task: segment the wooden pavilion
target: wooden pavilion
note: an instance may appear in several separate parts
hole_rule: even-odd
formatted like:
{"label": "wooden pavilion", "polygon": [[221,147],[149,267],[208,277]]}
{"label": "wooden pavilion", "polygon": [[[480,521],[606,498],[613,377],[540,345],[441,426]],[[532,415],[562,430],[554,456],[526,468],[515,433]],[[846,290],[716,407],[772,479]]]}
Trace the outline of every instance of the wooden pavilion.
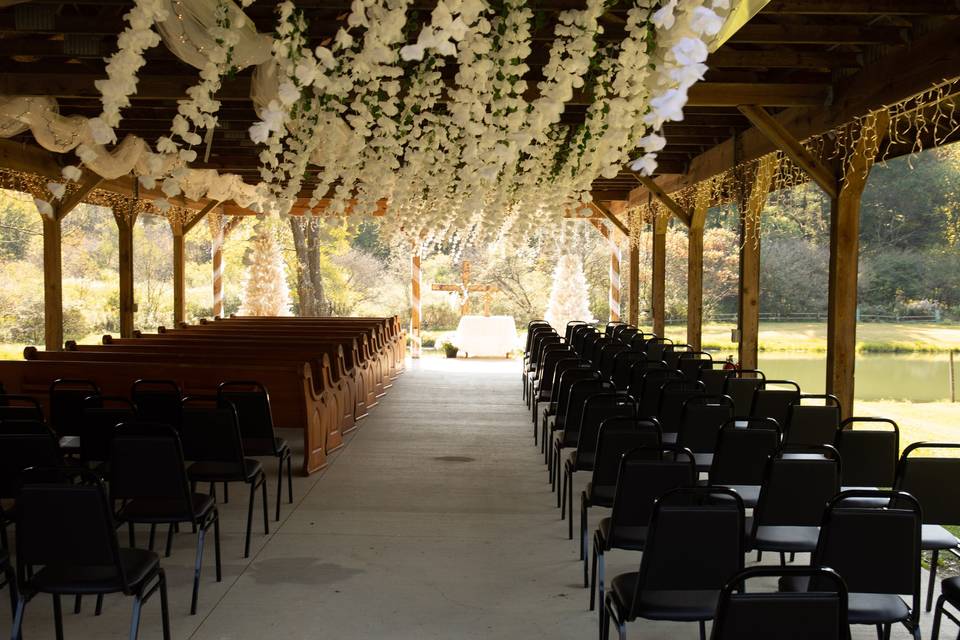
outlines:
{"label": "wooden pavilion", "polygon": [[[742,13],[728,23],[722,45],[709,56],[707,78],[693,87],[683,121],[666,125],[667,146],[659,155],[658,173],[650,180],[624,168],[617,177],[594,182],[593,222],[607,234],[636,235],[641,224],[654,225],[652,304],[654,332],[662,333],[664,318],[664,242],[667,216],[673,215],[689,230],[688,343],[700,345],[703,225],[709,206],[735,202],[741,213],[739,347],[742,366],[756,365],[759,310],[759,221],[767,193],[797,180],[813,179],[832,200],[827,391],[838,395],[849,413],[853,396],[859,199],[872,162],[955,139],[956,80],[960,74],[960,7],[952,0],[775,0],[742,3]],[[95,81],[104,75],[102,58],[111,52],[129,3],[122,0],[31,0],[0,9],[1,94],[55,96],[62,114],[96,115],[101,111]],[[46,346],[53,351],[62,347],[60,221],[81,201],[111,206],[120,232],[120,335],[133,334],[132,226],[138,214],[156,212],[150,201],[163,195],[158,190],[141,188],[133,176],[107,180],[91,173],[84,176],[56,205],[53,217],[44,217]],[[152,138],[165,131],[176,112],[176,102],[195,79],[192,70],[163,47],[151,49],[130,106],[117,133]],[[255,116],[250,96],[249,69],[225,80],[217,97],[223,102],[209,157],[191,165],[232,173],[256,182],[259,152],[246,133]],[[233,203],[179,198],[167,213],[174,239],[174,321],[184,320],[184,236],[206,216],[213,216],[215,250],[232,227],[231,217],[250,213]],[[0,141],[0,165],[3,187],[43,193],[47,180],[58,179],[66,159],[37,147],[28,133]],[[333,35],[350,3],[346,0],[303,0],[298,3],[310,20],[310,37],[320,42]],[[549,39],[557,12],[577,5],[567,0],[533,2],[540,19],[533,39]],[[629,254],[628,320],[635,323],[639,313],[637,246]],[[603,16],[604,40],[622,38],[626,6],[616,5]],[[274,2],[259,2],[247,11],[260,31],[271,31]],[[584,101],[575,96],[562,117],[572,123],[583,117]],[[303,213],[313,185],[308,177],[292,213]],[[536,80],[545,61],[541,51],[533,51],[529,79]],[[610,273],[619,279],[619,259],[614,255]],[[219,286],[218,261],[214,255],[215,289]]]}

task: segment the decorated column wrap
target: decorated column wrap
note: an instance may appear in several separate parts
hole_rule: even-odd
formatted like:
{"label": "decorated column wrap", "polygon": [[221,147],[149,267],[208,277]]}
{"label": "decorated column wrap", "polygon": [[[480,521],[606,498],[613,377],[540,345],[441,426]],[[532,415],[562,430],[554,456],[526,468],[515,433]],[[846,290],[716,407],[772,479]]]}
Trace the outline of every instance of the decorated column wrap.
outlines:
{"label": "decorated column wrap", "polygon": [[213,278],[213,313],[214,317],[219,317],[223,315],[223,289],[222,276],[223,272],[222,259],[222,254],[225,235],[223,216],[211,213],[208,218],[211,230],[211,247]]}
{"label": "decorated column wrap", "polygon": [[421,257],[419,248],[412,254],[411,293],[411,356],[414,358],[419,358],[421,354]]}
{"label": "decorated column wrap", "polygon": [[619,246],[613,234],[608,233],[603,234],[606,236],[610,246],[609,305],[609,318],[610,322],[620,322],[620,304],[621,282],[620,270],[621,268],[621,254]]}

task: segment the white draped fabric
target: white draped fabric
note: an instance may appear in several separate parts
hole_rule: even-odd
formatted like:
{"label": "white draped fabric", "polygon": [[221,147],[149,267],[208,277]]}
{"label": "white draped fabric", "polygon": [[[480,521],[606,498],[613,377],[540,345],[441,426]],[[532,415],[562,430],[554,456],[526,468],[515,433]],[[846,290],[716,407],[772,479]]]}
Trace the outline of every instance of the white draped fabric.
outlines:
{"label": "white draped fabric", "polygon": [[504,357],[519,346],[519,341],[514,318],[510,316],[486,316],[469,315],[461,317],[453,343],[467,356]]}
{"label": "white draped fabric", "polygon": [[[169,7],[169,19],[156,24],[164,45],[183,62],[202,70],[209,60],[205,52],[217,45],[209,30],[217,25],[216,18],[217,0],[166,0]],[[232,64],[239,69],[267,62],[271,53],[272,39],[271,35],[258,33],[252,21],[248,19],[239,34],[240,40],[233,50],[231,58]],[[234,2],[228,2],[231,7],[231,12],[241,10]]]}

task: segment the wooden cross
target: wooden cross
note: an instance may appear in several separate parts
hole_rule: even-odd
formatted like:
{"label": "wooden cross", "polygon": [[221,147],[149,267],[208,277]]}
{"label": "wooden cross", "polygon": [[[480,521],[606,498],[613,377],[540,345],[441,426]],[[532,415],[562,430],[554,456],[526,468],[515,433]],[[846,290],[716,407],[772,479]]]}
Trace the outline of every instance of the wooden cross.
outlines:
{"label": "wooden cross", "polygon": [[462,267],[462,280],[461,284],[456,284],[436,283],[432,284],[431,289],[435,291],[448,291],[457,293],[461,304],[461,316],[469,315],[471,303],[470,293],[477,292],[484,292],[484,315],[489,317],[490,313],[491,294],[500,291],[495,285],[483,285],[485,284],[473,285],[470,284],[470,265],[469,261],[464,261]]}

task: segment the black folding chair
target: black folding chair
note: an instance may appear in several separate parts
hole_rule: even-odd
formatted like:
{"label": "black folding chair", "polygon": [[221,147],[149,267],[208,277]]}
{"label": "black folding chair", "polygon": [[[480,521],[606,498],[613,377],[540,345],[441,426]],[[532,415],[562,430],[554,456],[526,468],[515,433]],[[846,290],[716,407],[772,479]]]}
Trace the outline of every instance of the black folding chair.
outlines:
{"label": "black folding chair", "polygon": [[[703,384],[699,381],[682,379],[682,375],[679,371],[674,371],[681,379],[666,380],[661,386],[657,393],[658,403],[654,414],[657,418],[662,428],[665,442],[676,442],[681,423],[685,405],[692,399],[704,394]],[[649,404],[641,401],[641,415],[647,415],[642,412],[649,408]]]}
{"label": "black folding chair", "polygon": [[638,618],[699,623],[700,640],[706,640],[705,622],[714,619],[721,591],[744,567],[744,507],[738,495],[729,489],[717,487],[684,487],[665,493],[654,503],[645,547],[638,572],[617,575],[612,581],[601,612],[601,640],[609,638],[609,625],[612,620],[617,627],[620,640],[626,639],[626,623]]}
{"label": "black folding chair", "polygon": [[135,421],[135,408],[127,398],[107,396],[90,396],[85,401],[81,416],[80,449],[80,458],[85,464],[98,468],[102,475],[108,475],[105,464],[110,458],[110,446],[115,428],[119,423]]}
{"label": "black folding chair", "polygon": [[780,552],[781,564],[785,564],[785,553],[812,552],[816,548],[824,507],[839,491],[841,472],[839,454],[829,444],[816,447],[791,447],[783,449],[769,460],[755,510],[751,519],[749,546],[761,554],[765,551]]}
{"label": "black folding chair", "polygon": [[66,595],[97,595],[99,601],[105,593],[121,593],[134,598],[130,638],[135,639],[138,633],[142,606],[156,591],[160,592],[163,638],[170,640],[166,579],[157,554],[146,550],[120,548],[106,490],[99,480],[88,472],[73,471],[81,481],[58,470],[35,469],[26,474],[17,498],[18,517],[16,551],[19,593],[12,629],[12,638],[19,638],[26,604],[38,593],[52,594],[56,639],[63,640],[61,596]]}
{"label": "black folding chair", "polygon": [[[832,568],[842,577],[849,591],[848,624],[853,625],[868,625],[876,627],[878,638],[889,638],[892,624],[902,623],[915,638],[920,638],[919,620],[920,612],[920,506],[914,497],[899,491],[855,490],[839,494],[828,503],[824,512],[819,540],[812,557],[812,565]],[[781,580],[781,590],[805,592],[811,588],[807,580],[786,578]],[[886,507],[869,507],[857,506],[865,499],[887,502]],[[903,595],[909,596],[910,602],[903,601]]]}
{"label": "black folding chair", "polygon": [[[604,393],[610,393],[614,391],[612,383],[596,379],[579,381],[572,384],[570,389],[563,429],[554,431],[551,440],[551,456],[548,471],[551,475],[551,483],[553,492],[558,489],[560,478],[560,463],[562,449],[576,447],[579,437],[579,431],[588,398],[594,395]],[[557,491],[558,500],[557,507],[561,508],[560,495]]]}
{"label": "black folding chair", "polygon": [[218,406],[225,408],[232,406],[236,411],[243,443],[244,455],[252,457],[275,457],[278,462],[278,475],[276,513],[276,520],[279,521],[283,482],[283,466],[286,461],[288,500],[291,505],[294,501],[292,479],[292,453],[286,440],[275,434],[269,394],[265,386],[255,381],[228,381],[220,384],[218,388]]}
{"label": "black folding chair", "polygon": [[548,444],[548,436],[555,431],[562,430],[565,426],[566,415],[570,397],[570,389],[574,383],[584,380],[600,380],[599,374],[588,365],[583,364],[564,370],[555,386],[556,392],[556,404],[551,413],[545,415],[541,427],[541,451],[544,455],[544,462],[549,468],[550,460],[550,448]]}
{"label": "black folding chair", "polygon": [[571,347],[565,344],[552,345],[543,351],[540,364],[532,381],[530,405],[531,405],[532,420],[536,426],[540,404],[549,400],[557,363],[563,359],[575,355]]}
{"label": "black folding chair", "polygon": [[725,363],[712,361],[709,363],[703,364],[699,370],[697,379],[704,383],[706,393],[714,395],[724,394],[724,388],[727,378],[731,376],[735,371],[723,368]]}
{"label": "black folding chair", "polygon": [[788,421],[790,406],[799,401],[801,394],[799,385],[793,381],[785,380],[764,380],[762,385],[754,390],[752,403],[749,415],[755,417],[769,417],[774,419],[783,427]]}
{"label": "black folding chair", "polygon": [[[628,392],[638,401],[640,415],[646,417],[658,417],[661,390],[664,384],[671,381],[683,382],[683,375],[678,371],[660,367],[654,368],[638,369],[635,363]],[[675,433],[676,428],[674,424],[671,429]],[[661,428],[666,428],[662,423]]]}
{"label": "black folding chair", "polygon": [[[751,407],[755,390],[763,386],[765,380],[765,376],[762,371],[753,369],[740,369],[738,370],[727,370],[727,374],[724,378],[723,394],[729,396],[733,399],[737,416],[751,415]],[[784,423],[778,421],[782,428]]]}
{"label": "black folding chair", "polygon": [[660,447],[646,447],[633,450],[624,455],[621,461],[610,516],[601,520],[594,534],[591,579],[590,609],[594,607],[594,596],[598,593],[601,607],[604,599],[605,553],[614,549],[644,551],[651,514],[656,500],[670,489],[693,486],[696,482],[695,460],[692,453],[672,445],[664,445]]}
{"label": "black folding chair", "polygon": [[899,460],[895,489],[913,495],[921,504],[923,520],[921,550],[931,552],[930,571],[926,607],[927,612],[931,610],[940,551],[946,551],[960,558],[960,541],[942,525],[960,525],[960,502],[956,495],[956,487],[960,486],[960,457],[942,457],[913,455],[920,450],[937,450],[943,455],[960,451],[960,443],[917,442],[908,446]]}
{"label": "black folding chair", "polygon": [[698,471],[707,471],[711,467],[716,447],[719,430],[734,416],[733,401],[728,396],[718,395],[694,394],[684,402],[681,412],[677,437],[677,444],[692,451],[696,457]]}
{"label": "black folding chair", "polygon": [[[18,494],[21,484],[23,470],[30,467],[57,468],[63,466],[64,462],[55,434],[47,427],[43,426],[45,431],[41,433],[0,433],[0,499],[13,500]],[[6,527],[15,521],[19,511],[15,505],[10,509],[0,508],[0,544],[5,549],[9,549]]]}
{"label": "black folding chair", "polygon": [[571,352],[570,357],[560,359],[556,364],[550,386],[549,398],[540,404],[538,419],[534,423],[534,445],[539,444],[538,433],[545,428],[546,423],[549,418],[556,415],[561,386],[560,381],[564,372],[571,369],[580,369],[592,372],[592,368],[588,364],[584,364],[575,353]]}
{"label": "black folding chair", "polygon": [[635,419],[637,415],[637,408],[635,400],[625,393],[609,392],[590,396],[585,402],[577,438],[576,449],[570,453],[564,463],[564,472],[561,495],[561,519],[565,519],[569,503],[568,537],[573,538],[572,513],[573,509],[573,474],[577,471],[592,471],[594,466],[599,426],[608,419],[617,418]]}
{"label": "black folding chair", "polygon": [[[710,636],[711,640],[801,640],[811,638],[819,640],[849,640],[849,630],[847,621],[848,595],[846,585],[837,573],[830,568],[800,567],[752,567],[741,571],[729,581],[720,594],[716,616]],[[763,578],[807,578],[813,586],[812,590],[797,592],[747,590],[747,582]]]}
{"label": "black folding chair", "polygon": [[137,379],[131,387],[131,399],[134,404],[138,421],[166,424],[178,429],[181,421],[181,403],[183,396],[181,389],[175,381],[171,380]]}
{"label": "black folding chair", "polygon": [[646,353],[630,346],[628,349],[617,354],[614,358],[612,373],[610,378],[617,388],[619,390],[627,391],[629,387],[632,368],[637,362],[647,362]]}
{"label": "black folding chair", "polygon": [[216,500],[216,483],[242,482],[249,486],[249,495],[245,536],[244,557],[249,555],[254,505],[257,489],[261,489],[263,515],[264,535],[269,535],[266,477],[262,465],[258,460],[246,457],[239,429],[236,411],[231,407],[217,408],[214,400],[214,407],[199,406],[188,397],[184,402],[185,407],[182,412],[181,438],[186,459],[192,462],[187,468],[187,474],[194,492],[198,483],[206,482],[210,483],[210,493]]}
{"label": "black folding chair", "polygon": [[624,455],[632,450],[646,447],[660,449],[662,442],[659,426],[655,419],[609,418],[601,423],[597,438],[597,445],[591,479],[581,493],[580,524],[580,558],[583,562],[584,587],[588,587],[588,508],[592,506],[612,507],[621,461]]}
{"label": "black folding chair", "polygon": [[80,419],[86,398],[92,395],[100,395],[99,387],[91,380],[61,378],[53,381],[49,388],[49,424],[60,439],[61,446],[70,449],[77,449],[80,445],[74,438],[80,435]]}
{"label": "black folding chair", "polygon": [[188,481],[180,440],[175,430],[169,425],[133,422],[117,426],[111,444],[111,498],[122,502],[116,514],[117,520],[128,525],[129,543],[132,548],[136,547],[135,524],[150,524],[149,549],[152,551],[157,524],[168,524],[166,554],[170,555],[174,525],[183,522],[196,526],[198,532],[190,613],[195,614],[197,608],[204,544],[207,531],[212,524],[214,531],[216,579],[221,582],[219,516],[213,496],[193,492]]}
{"label": "black folding chair", "polygon": [[[775,420],[769,419],[731,419],[718,432],[716,448],[708,476],[710,484],[714,486],[725,486],[734,490],[741,496],[747,508],[755,508],[765,475],[768,461],[779,450],[781,439],[780,430]],[[737,426],[742,422],[747,422],[746,426]]]}
{"label": "black folding chair", "polygon": [[899,434],[898,425],[892,420],[884,418],[866,417],[852,417],[843,421],[836,432],[834,445],[840,454],[843,461],[843,474],[842,483],[844,489],[865,488],[892,488],[895,482],[897,463],[899,452]]}
{"label": "black folding chair", "polygon": [[[810,445],[833,444],[837,430],[840,424],[840,404],[838,398],[832,394],[820,395],[812,395],[804,394],[795,402],[788,407],[786,426],[784,430],[784,444]],[[822,402],[819,404],[804,404],[816,401]]]}
{"label": "black folding chair", "polygon": [[931,636],[933,640],[938,640],[942,616],[945,615],[956,625],[960,625],[960,618],[957,614],[946,608],[946,604],[950,604],[953,609],[960,609],[960,576],[950,578],[946,579],[941,582],[941,594],[937,601]]}
{"label": "black folding chair", "polygon": [[700,373],[704,368],[710,368],[712,364],[712,356],[706,352],[694,350],[692,349],[684,352],[679,352],[677,369],[681,371],[688,380],[701,380]]}

